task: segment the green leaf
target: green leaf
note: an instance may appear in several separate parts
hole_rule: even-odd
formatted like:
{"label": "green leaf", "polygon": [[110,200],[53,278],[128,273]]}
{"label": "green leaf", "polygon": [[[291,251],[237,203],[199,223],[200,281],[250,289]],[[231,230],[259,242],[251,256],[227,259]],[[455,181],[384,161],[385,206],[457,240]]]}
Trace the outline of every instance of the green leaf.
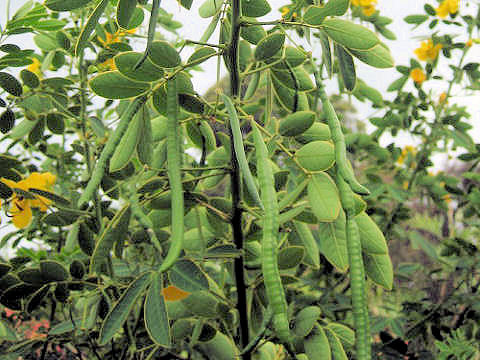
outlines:
{"label": "green leaf", "polygon": [[329,175],[323,172],[321,172],[313,175],[308,187],[308,198],[312,209],[319,222],[333,222],[339,215],[341,206],[337,188],[336,188],[335,184]]}
{"label": "green leaf", "polygon": [[191,55],[187,61],[187,64],[193,65],[194,64],[199,64],[205,61],[214,54],[217,52],[211,47],[207,46],[204,46],[199,48]]}
{"label": "green leaf", "polygon": [[301,166],[310,171],[316,172],[317,171],[324,171],[332,167],[335,161],[335,153],[333,144],[329,142],[325,141],[314,141],[305,145],[298,150],[295,154],[295,158],[297,159]]}
{"label": "green leaf", "polygon": [[74,223],[78,219],[80,215],[78,213],[65,210],[62,210],[53,212],[47,214],[42,217],[42,222],[48,225],[53,226],[61,227],[70,225]]}
{"label": "green leaf", "polygon": [[348,49],[350,53],[361,61],[373,67],[378,68],[390,68],[394,66],[394,60],[388,48],[382,44],[378,44],[373,47],[367,50],[360,50]]}
{"label": "green leaf", "polygon": [[303,247],[299,246],[289,246],[280,250],[277,255],[278,259],[278,269],[281,270],[290,269],[295,267],[302,262],[304,255],[305,251]]}
{"label": "green leaf", "polygon": [[66,206],[70,206],[71,204],[69,200],[63,197],[48,191],[43,190],[34,188],[29,188],[30,192],[41,196],[46,198],[54,202],[59,205]]}
{"label": "green leaf", "polygon": [[391,83],[387,89],[388,92],[396,91],[401,90],[408,80],[410,78],[407,76],[402,76],[402,77],[398,79]]}
{"label": "green leaf", "polygon": [[148,272],[141,275],[132,282],[122,295],[118,301],[107,315],[102,325],[99,336],[98,342],[100,346],[107,344],[113,337],[127,319],[130,312],[140,296],[152,280],[152,274]]}
{"label": "green leaf", "polygon": [[456,130],[446,132],[446,135],[451,137],[453,140],[455,145],[461,147],[465,148],[467,150],[472,153],[476,152],[476,149],[475,144],[470,135],[455,129]]}
{"label": "green leaf", "polygon": [[150,337],[156,344],[167,348],[171,346],[171,341],[169,320],[164,298],[161,293],[163,287],[161,275],[156,272],[153,276],[152,282],[147,294],[144,307],[144,313],[145,327]]}
{"label": "green leaf", "polygon": [[76,44],[75,51],[76,56],[80,56],[80,55],[86,47],[89,40],[90,36],[97,25],[99,20],[106,8],[110,0],[101,0],[93,11],[90,15],[87,21],[81,32]]}
{"label": "green leaf", "polygon": [[300,135],[295,138],[301,143],[308,143],[314,141],[326,141],[331,139],[331,134],[328,125],[316,121],[313,125]]}
{"label": "green leaf", "polygon": [[8,264],[2,263],[0,263],[0,278],[7,274],[12,268],[12,266]]}
{"label": "green leaf", "polygon": [[304,338],[308,336],[313,329],[318,319],[320,318],[321,312],[320,308],[316,306],[309,306],[302,308],[298,313],[295,318],[293,329],[294,334],[300,338]]}
{"label": "green leaf", "polygon": [[53,11],[69,11],[77,9],[85,6],[93,0],[46,0],[44,4],[46,7]]}
{"label": "green leaf", "polygon": [[154,65],[148,58],[136,69],[133,68],[144,55],[141,53],[135,52],[127,52],[121,53],[114,57],[115,64],[119,72],[126,77],[134,81],[148,82],[152,82],[161,79],[164,75],[164,71],[160,68]]}
{"label": "green leaf", "polygon": [[313,111],[299,111],[288,115],[280,121],[279,128],[279,133],[283,136],[297,136],[303,133],[311,127],[315,121],[316,115]]}
{"label": "green leaf", "polygon": [[332,40],[345,47],[351,49],[367,50],[373,47],[379,43],[379,40],[375,34],[375,33],[365,27],[346,20],[338,19],[327,19],[322,22],[322,27],[327,34]]}
{"label": "green leaf", "polygon": [[44,280],[48,282],[55,282],[66,281],[69,277],[69,273],[67,269],[63,265],[58,262],[49,260],[45,260],[40,262],[40,271]]}
{"label": "green leaf", "polygon": [[355,343],[355,333],[353,330],[346,326],[339,323],[332,323],[334,322],[327,324],[326,328],[333,332],[341,341],[344,345],[352,346],[353,347]]}
{"label": "green leaf", "polygon": [[393,267],[389,255],[380,255],[368,254],[364,253],[364,258],[365,270],[366,274],[372,281],[388,290],[391,290],[393,286]]}
{"label": "green leaf", "polygon": [[209,290],[209,285],[208,280],[203,272],[200,267],[193,262],[189,260],[179,260],[172,268],[169,273],[169,278],[172,284],[177,287],[185,291],[193,293],[193,292],[201,290]]}
{"label": "green leaf", "polygon": [[[240,32],[240,36],[244,39],[250,43],[255,45],[259,43],[263,38],[267,36],[267,34],[263,27],[259,25],[250,25],[248,26],[242,26]],[[254,21],[254,19],[247,19],[250,21]]]}
{"label": "green leaf", "polygon": [[334,332],[329,329],[330,328],[325,328],[325,333],[329,343],[333,357],[336,360],[348,360],[347,356],[341,342]]}
{"label": "green leaf", "polygon": [[292,69],[292,71],[276,70],[272,70],[272,75],[277,79],[284,85],[291,89],[302,91],[309,91],[314,89],[315,87],[309,75],[303,67],[297,67]]}
{"label": "green leaf", "polygon": [[414,249],[422,249],[431,259],[438,260],[439,258],[436,248],[432,244],[428,239],[416,231],[411,231],[408,235]]}
{"label": "green leaf", "polygon": [[334,222],[328,223],[319,223],[318,226],[317,237],[319,249],[329,262],[339,270],[343,272],[346,271],[349,265],[348,256],[345,227],[346,223],[345,215],[343,211],[340,211],[340,214]]}
{"label": "green leaf", "polygon": [[66,26],[66,22],[63,20],[53,19],[50,19],[46,20],[41,20],[37,22],[32,26],[35,30],[44,31],[56,31],[60,30]]}
{"label": "green leaf", "polygon": [[309,360],[331,360],[332,358],[331,349],[325,332],[322,327],[316,325],[313,331],[305,338],[304,343],[305,352]]}
{"label": "green leaf", "polygon": [[414,24],[419,25],[425,22],[430,17],[427,15],[409,15],[404,18],[404,21],[409,24]]}
{"label": "green leaf", "polygon": [[119,0],[118,2],[116,15],[117,21],[119,26],[123,28],[128,29],[129,23],[134,12],[136,8],[137,0]]}
{"label": "green leaf", "polygon": [[239,358],[239,352],[234,343],[232,339],[219,331],[217,331],[214,337],[210,340],[206,342],[200,342],[198,346],[201,348],[203,353],[208,355],[209,359],[228,360],[235,360]]}
{"label": "green leaf", "polygon": [[133,81],[122,75],[121,75],[119,71],[110,71],[98,75],[90,80],[90,87],[99,96],[109,99],[123,99],[135,97],[145,93],[150,89],[150,85],[147,83]]}
{"label": "green leaf", "polygon": [[37,88],[40,84],[40,82],[36,74],[26,69],[24,69],[20,72],[20,76],[24,84],[29,87],[33,89],[33,88]]}
{"label": "green leaf", "polygon": [[347,10],[349,6],[350,0],[329,0],[325,5],[321,6],[316,6],[312,5],[307,8],[303,17],[304,22],[311,25],[321,25],[325,18],[329,16],[340,16],[344,14]]}
{"label": "green leaf", "polygon": [[206,0],[199,8],[199,13],[200,17],[204,18],[208,18],[213,16],[218,12],[224,2],[221,0]]}
{"label": "green leaf", "polygon": [[122,209],[118,211],[103,231],[98,239],[93,253],[91,259],[90,268],[90,272],[105,272],[106,263],[110,257],[110,253],[116,241],[117,242],[121,242],[127,235],[129,223],[131,215],[131,208],[129,204],[126,204]]}
{"label": "green leaf", "polygon": [[335,53],[337,57],[341,75],[342,80],[345,87],[348,91],[352,91],[355,87],[356,83],[356,72],[355,67],[352,56],[341,46],[335,43]]}
{"label": "green leaf", "polygon": [[254,52],[254,56],[257,61],[262,61],[271,57],[275,55],[282,48],[285,41],[285,34],[278,32],[276,32],[268,35],[259,42]]}
{"label": "green leaf", "polygon": [[241,2],[242,12],[242,16],[250,17],[254,18],[263,16],[267,14],[271,11],[271,8],[267,0],[246,0]]}
{"label": "green leaf", "polygon": [[3,341],[16,342],[18,339],[16,333],[4,320],[0,320],[0,339],[3,343]]}
{"label": "green leaf", "polygon": [[4,134],[8,133],[14,127],[15,123],[15,113],[9,108],[8,108],[3,112],[1,113],[0,118],[0,132]]}
{"label": "green leaf", "polygon": [[312,234],[310,227],[306,224],[298,221],[294,221],[295,230],[305,249],[305,256],[303,262],[317,269],[320,267],[320,260],[319,251],[317,243]]}
{"label": "green leaf", "polygon": [[181,64],[181,60],[180,56],[174,47],[169,43],[165,41],[154,41],[151,46],[150,50],[149,55],[150,60],[156,65],[163,68],[173,68]]}
{"label": "green leaf", "polygon": [[363,251],[369,254],[388,254],[388,249],[386,241],[384,235],[372,219],[364,212],[363,212],[358,215],[355,218],[358,226],[362,248]]}
{"label": "green leaf", "polygon": [[23,91],[21,83],[13,76],[11,74],[4,72],[0,72],[0,87],[2,87],[5,91],[14,96],[18,97],[22,95]]}

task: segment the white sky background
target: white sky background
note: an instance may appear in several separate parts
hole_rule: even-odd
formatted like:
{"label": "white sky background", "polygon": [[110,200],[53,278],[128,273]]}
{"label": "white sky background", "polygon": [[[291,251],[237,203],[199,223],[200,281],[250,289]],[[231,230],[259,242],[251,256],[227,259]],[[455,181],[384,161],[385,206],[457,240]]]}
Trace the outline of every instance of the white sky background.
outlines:
{"label": "white sky background", "polygon": [[[384,40],[390,48],[397,65],[408,65],[414,49],[418,47],[423,36],[431,34],[431,30],[424,25],[414,30],[412,26],[407,24],[402,20],[405,16],[415,14],[424,14],[423,7],[426,2],[437,7],[437,0],[378,0],[377,7],[383,16],[392,18],[394,22],[387,27],[397,35],[397,40],[393,41]],[[179,29],[180,38],[198,40],[212,19],[203,19],[198,16],[198,9],[204,0],[194,0],[193,5],[190,11],[180,7],[175,0],[163,0],[161,6],[169,12],[174,14],[174,19],[184,24],[183,28]],[[357,70],[357,75],[369,85],[379,90],[386,99],[393,99],[393,94],[385,92],[390,83],[401,76],[395,69],[374,69],[356,60]],[[480,128],[478,124],[480,111],[480,102],[477,98],[478,95],[466,96],[462,89],[454,87],[453,95],[456,96],[449,102],[468,106],[471,116],[470,123],[475,127],[470,132],[475,142],[480,142]],[[194,78],[195,90],[201,94],[215,84],[216,78],[216,58],[202,64],[203,72],[193,72]],[[383,112],[375,113],[375,109],[371,108],[369,103],[360,103],[353,99],[358,111],[357,118],[367,123],[370,116],[382,116]],[[18,35],[10,38],[7,42],[17,43],[24,49],[36,49],[31,36]],[[289,3],[285,0],[271,0],[272,12],[261,19],[265,21],[278,19],[280,15],[278,8]],[[430,90],[436,96],[446,90],[447,85],[444,81],[437,84],[430,82],[424,84],[424,90]],[[398,145],[413,144],[419,143],[406,132],[402,132],[394,139]],[[480,59],[480,45],[474,45],[464,63],[468,63],[470,59]],[[0,0],[0,24],[4,27],[6,20],[6,6],[8,1]],[[10,0],[10,16],[27,1],[25,0]],[[446,156],[436,156],[434,160],[435,168],[440,169],[445,166]],[[451,72],[447,66],[441,62],[440,70],[447,80],[451,78]],[[461,13],[466,15],[470,10],[468,4],[469,0],[461,0]],[[182,58],[186,59],[194,49],[190,47],[182,52]],[[174,40],[174,35],[164,30],[160,30],[168,40]],[[337,92],[336,83],[332,82],[328,87],[329,91],[333,93]],[[381,139],[382,145],[387,145],[393,139],[385,136]],[[218,38],[218,28],[209,41],[215,43]],[[145,15],[143,34],[145,34],[148,23],[148,14]],[[0,238],[10,229],[0,226]],[[314,56],[321,56],[318,48],[312,49]],[[138,44],[135,49],[141,52],[145,44]],[[452,58],[458,58],[460,51],[454,51]],[[437,31],[446,29],[437,26]],[[407,86],[413,86],[410,79]],[[306,44],[305,49],[311,49]],[[473,37],[480,37],[477,33]],[[6,219],[2,215],[4,224]],[[222,75],[226,73],[223,68]],[[465,39],[459,38],[454,41]]]}

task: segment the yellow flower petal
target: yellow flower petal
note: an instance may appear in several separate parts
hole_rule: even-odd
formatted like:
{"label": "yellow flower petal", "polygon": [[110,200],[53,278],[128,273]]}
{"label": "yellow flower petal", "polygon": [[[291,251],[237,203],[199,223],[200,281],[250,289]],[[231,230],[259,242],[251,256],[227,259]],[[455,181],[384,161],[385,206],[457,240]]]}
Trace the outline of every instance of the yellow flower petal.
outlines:
{"label": "yellow flower petal", "polygon": [[410,77],[412,78],[414,82],[420,85],[426,80],[426,75],[423,71],[423,70],[419,68],[414,68],[416,69],[412,69],[410,73]]}
{"label": "yellow flower petal", "polygon": [[18,228],[24,228],[29,225],[32,218],[32,212],[28,200],[25,199],[21,201],[14,201],[12,206],[10,212],[12,216],[12,221],[14,225]]}

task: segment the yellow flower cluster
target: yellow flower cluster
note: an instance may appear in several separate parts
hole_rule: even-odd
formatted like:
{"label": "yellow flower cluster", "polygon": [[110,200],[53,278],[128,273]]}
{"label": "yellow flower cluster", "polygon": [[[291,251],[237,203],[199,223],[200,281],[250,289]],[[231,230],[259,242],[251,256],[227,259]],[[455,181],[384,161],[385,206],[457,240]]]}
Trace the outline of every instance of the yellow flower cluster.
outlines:
{"label": "yellow flower cluster", "polygon": [[420,85],[426,80],[426,75],[421,68],[415,68],[411,70],[410,75],[414,82]]}
{"label": "yellow flower cluster", "polygon": [[435,60],[438,56],[440,50],[441,50],[442,46],[443,45],[439,44],[434,45],[433,40],[429,39],[427,40],[422,42],[419,48],[417,48],[414,52],[417,56],[419,60],[424,61],[430,60],[431,61]]}
{"label": "yellow flower cluster", "polygon": [[377,4],[377,0],[352,0],[352,4],[355,6],[360,6],[364,15],[369,16],[373,15],[376,11],[375,6]]}
{"label": "yellow flower cluster", "polygon": [[414,155],[415,155],[417,151],[415,147],[410,145],[406,145],[402,150],[402,152],[397,161],[398,164],[403,164],[408,156],[409,154]]}
{"label": "yellow flower cluster", "polygon": [[[112,44],[117,43],[122,41],[122,38],[128,34],[132,34],[136,32],[137,28],[129,30],[118,30],[113,34],[109,32],[105,32],[105,40],[99,36],[97,38],[100,43],[105,47],[107,47]],[[117,70],[115,63],[113,58],[109,58],[101,64],[101,67],[111,70]]]}
{"label": "yellow flower cluster", "polygon": [[[38,208],[40,211],[45,212],[52,201],[42,196],[35,195],[33,198],[27,197],[21,193],[22,191],[27,192],[32,188],[47,191],[51,191],[57,177],[49,172],[44,173],[32,172],[28,178],[16,182],[8,179],[2,178],[0,180],[14,191],[14,194],[11,199],[11,203],[9,211],[14,225],[18,228],[24,228],[28,226],[32,218],[32,208]],[[16,192],[16,189],[21,190]]]}
{"label": "yellow flower cluster", "polygon": [[459,4],[460,0],[445,0],[440,3],[440,4],[436,11],[437,16],[441,18],[444,18],[448,16],[448,14],[454,14],[458,12]]}

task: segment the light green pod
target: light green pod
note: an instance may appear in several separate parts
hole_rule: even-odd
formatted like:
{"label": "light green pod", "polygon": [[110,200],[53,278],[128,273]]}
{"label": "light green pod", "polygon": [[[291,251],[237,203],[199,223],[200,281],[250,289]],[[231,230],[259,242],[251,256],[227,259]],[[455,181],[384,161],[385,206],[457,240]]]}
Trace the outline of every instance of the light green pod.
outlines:
{"label": "light green pod", "polygon": [[129,162],[134,152],[138,142],[138,135],[141,128],[142,122],[141,115],[141,111],[139,111],[129,124],[127,129],[120,142],[117,146],[113,155],[110,160],[109,171],[111,173],[123,169]]}

